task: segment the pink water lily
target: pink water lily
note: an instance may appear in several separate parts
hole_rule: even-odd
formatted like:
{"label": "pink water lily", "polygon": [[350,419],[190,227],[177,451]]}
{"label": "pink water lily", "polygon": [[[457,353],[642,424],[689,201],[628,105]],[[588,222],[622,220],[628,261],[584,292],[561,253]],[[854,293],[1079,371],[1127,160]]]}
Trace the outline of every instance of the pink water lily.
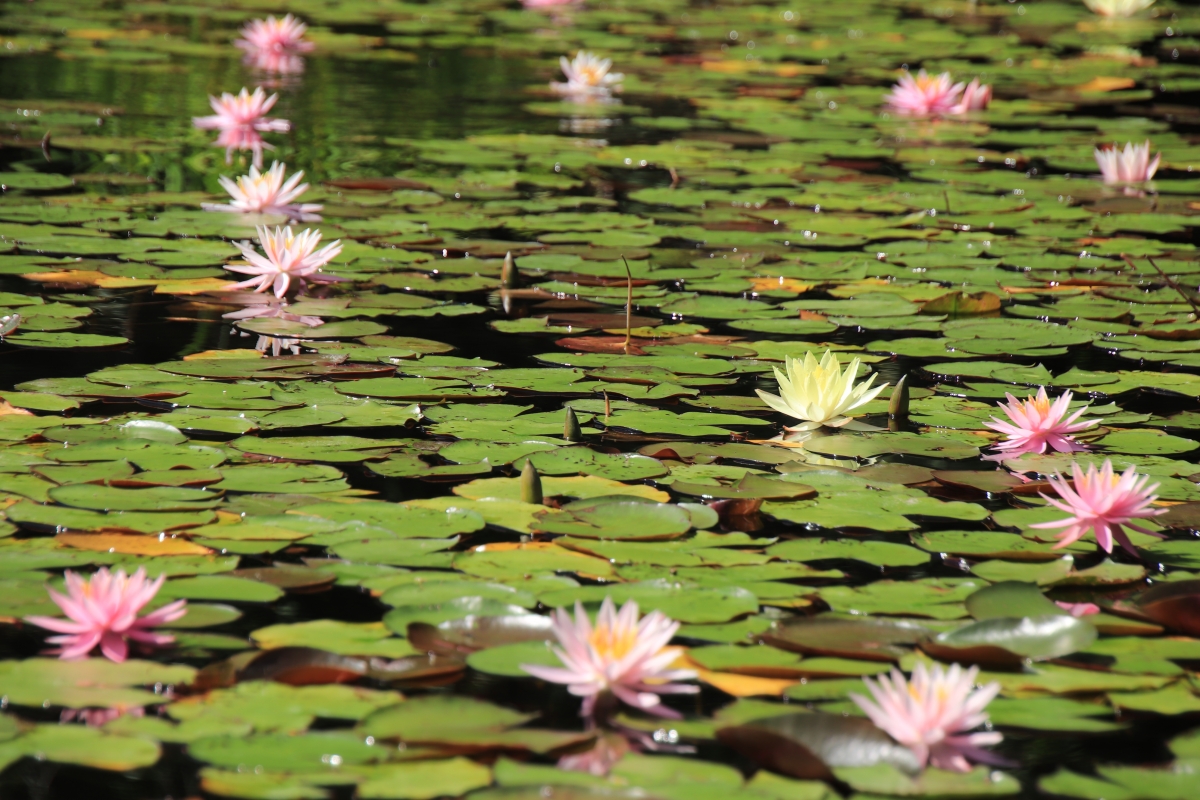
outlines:
{"label": "pink water lily", "polygon": [[1152,180],[1161,162],[1161,153],[1155,155],[1153,161],[1150,160],[1150,143],[1148,139],[1142,144],[1136,145],[1129,141],[1122,151],[1116,144],[1094,149],[1094,156],[1105,184],[1139,183]]}
{"label": "pink water lily", "polygon": [[971,771],[970,761],[995,762],[995,758],[980,748],[1002,742],[1002,735],[994,732],[969,733],[989,721],[984,709],[1000,691],[1000,684],[994,682],[977,689],[973,688],[980,669],[973,666],[965,672],[959,664],[953,664],[948,670],[938,663],[927,669],[924,663],[917,662],[909,682],[895,666],[889,675],[878,675],[878,683],[869,678],[863,679],[875,702],[852,692],[850,697],[876,725],[899,743],[909,748],[923,767],[927,762],[938,768],[961,772]]}
{"label": "pink water lily", "polygon": [[1020,400],[1006,392],[1008,403],[998,404],[1010,421],[1005,421],[995,417],[984,426],[1006,435],[1006,440],[995,445],[997,454],[985,457],[994,461],[1026,453],[1045,453],[1048,449],[1059,452],[1073,452],[1086,450],[1085,446],[1075,441],[1073,435],[1099,424],[1101,419],[1079,420],[1089,407],[1084,406],[1068,416],[1068,411],[1073,395],[1069,390],[1051,403],[1043,385],[1035,396]]}
{"label": "pink water lily", "polygon": [[661,694],[695,694],[699,687],[671,682],[694,679],[697,674],[690,670],[668,668],[680,655],[681,649],[666,646],[681,625],[656,610],[639,620],[638,604],[632,600],[626,602],[618,612],[609,596],[602,603],[594,628],[581,602],[576,604],[574,621],[565,609],[555,611],[553,629],[561,647],[553,650],[565,667],[521,665],[522,669],[535,677],[566,685],[571,693],[584,698],[581,715],[591,719],[600,696],[610,693],[626,704],[663,717],[678,718],[679,714],[661,703]]}
{"label": "pink water lily", "polygon": [[165,574],[150,582],[143,567],[130,576],[119,568],[115,573],[101,567],[89,580],[70,570],[65,573],[67,597],[50,589],[50,597],[63,611],[69,619],[41,616],[28,616],[25,621],[64,635],[52,637],[47,641],[62,646],[58,652],[61,659],[77,659],[85,656],[99,644],[104,656],[115,662],[123,662],[128,656],[128,640],[152,646],[172,644],[173,636],[152,632],[151,628],[179,619],[186,614],[186,601],[178,600],[142,617],[137,617],[138,612],[155,597],[165,579]]}
{"label": "pink water lily", "polygon": [[885,97],[885,101],[890,109],[896,113],[905,116],[926,117],[947,115],[955,113],[965,86],[962,82],[953,83],[950,73],[942,73],[936,76],[930,76],[923,68],[916,77],[907,71],[902,75],[890,94]]}
{"label": "pink water lily", "polygon": [[263,149],[274,149],[262,139],[261,132],[288,132],[291,124],[286,120],[267,118],[266,114],[277,102],[278,94],[267,96],[261,87],[257,87],[251,95],[244,86],[237,96],[225,92],[219,98],[210,95],[210,104],[216,113],[209,116],[193,118],[193,124],[200,129],[221,131],[215,144],[226,148],[227,163],[231,163],[233,150],[250,150],[253,155],[253,166],[261,169]]}
{"label": "pink water lily", "polygon": [[256,229],[265,255],[260,255],[250,243],[237,243],[249,264],[226,266],[231,271],[252,275],[250,279],[229,285],[226,289],[241,289],[252,288],[256,293],[273,289],[275,296],[282,298],[295,283],[302,290],[309,282],[324,283],[340,281],[339,277],[320,274],[319,270],[337,256],[342,250],[340,239],[317,250],[322,237],[319,231],[308,229],[295,236],[290,228],[276,228],[273,233],[264,225]]}
{"label": "pink water lily", "polygon": [[982,85],[976,77],[964,89],[960,100],[951,111],[952,114],[964,114],[973,111],[985,110],[991,102],[992,96],[992,89],[990,85]]}
{"label": "pink water lily", "polygon": [[244,64],[266,72],[285,74],[302,72],[304,68],[303,58],[299,54],[313,50],[314,44],[304,39],[307,27],[290,13],[279,19],[271,15],[266,19],[257,19],[246,24],[241,31],[242,38],[233,43],[245,52]]}
{"label": "pink water lily", "polygon": [[251,166],[248,174],[237,178],[236,182],[225,176],[219,178],[221,185],[232,196],[229,204],[201,204],[205,210],[244,213],[283,214],[294,220],[309,222],[320,221],[321,217],[316,213],[324,207],[318,204],[299,204],[293,202],[307,190],[308,184],[298,183],[303,179],[304,171],[298,171],[285,180],[286,165],[276,161],[270,169],[260,173],[257,167]]}
{"label": "pink water lily", "polygon": [[1132,523],[1133,519],[1148,518],[1164,513],[1166,509],[1151,509],[1151,505],[1158,497],[1153,494],[1160,484],[1147,486],[1150,477],[1138,474],[1132,465],[1122,474],[1116,475],[1110,458],[1105,460],[1099,470],[1093,463],[1085,471],[1076,463],[1072,463],[1073,485],[1058,474],[1047,479],[1057,494],[1057,498],[1041,495],[1049,504],[1070,515],[1066,519],[1031,525],[1035,529],[1061,529],[1055,549],[1064,547],[1080,539],[1089,531],[1094,531],[1097,542],[1105,552],[1112,553],[1114,540],[1136,557],[1137,553],[1123,526],[1154,536],[1158,534]]}
{"label": "pink water lily", "polygon": [[290,52],[296,53],[311,51],[315,45],[304,38],[308,26],[289,13],[283,17],[278,19],[272,15],[265,19],[257,19],[247,23],[241,30],[242,38],[234,42],[236,46],[248,52],[257,51]]}

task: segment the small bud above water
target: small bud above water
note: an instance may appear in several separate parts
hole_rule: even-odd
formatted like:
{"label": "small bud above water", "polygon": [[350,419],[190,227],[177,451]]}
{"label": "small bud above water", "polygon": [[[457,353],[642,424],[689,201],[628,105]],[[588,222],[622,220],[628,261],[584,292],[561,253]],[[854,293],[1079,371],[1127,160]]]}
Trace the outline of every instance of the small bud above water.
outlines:
{"label": "small bud above water", "polygon": [[511,252],[507,252],[502,266],[501,277],[501,288],[506,289],[511,289],[516,288],[518,279],[518,272]]}
{"label": "small bud above water", "polygon": [[907,418],[909,413],[909,404],[910,396],[907,384],[907,376],[903,376],[897,383],[894,388],[891,395],[888,409],[889,417],[899,419]]}
{"label": "small bud above water", "polygon": [[582,431],[576,415],[572,408],[567,407],[565,411],[564,427],[563,438],[569,442],[577,442],[583,439]]}
{"label": "small bud above water", "polygon": [[540,505],[543,501],[543,492],[539,474],[531,461],[527,459],[521,474],[521,502]]}

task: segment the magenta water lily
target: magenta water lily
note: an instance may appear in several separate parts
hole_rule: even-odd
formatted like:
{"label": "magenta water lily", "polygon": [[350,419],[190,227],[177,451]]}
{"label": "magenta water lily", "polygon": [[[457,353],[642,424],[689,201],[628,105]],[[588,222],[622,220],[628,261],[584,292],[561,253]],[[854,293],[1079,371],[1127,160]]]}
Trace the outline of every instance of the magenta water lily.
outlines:
{"label": "magenta water lily", "polygon": [[174,642],[173,636],[154,632],[152,628],[180,619],[186,614],[186,601],[178,600],[142,617],[137,616],[139,611],[154,598],[164,583],[165,574],[152,581],[148,579],[144,568],[140,568],[130,577],[121,569],[112,572],[102,566],[90,579],[69,570],[65,573],[67,596],[50,589],[51,599],[62,609],[68,619],[43,616],[29,616],[26,621],[63,635],[51,637],[48,641],[61,647],[57,651],[60,657],[68,660],[82,658],[99,646],[104,656],[115,662],[122,662],[127,658],[130,640],[147,646],[162,646]]}
{"label": "magenta water lily", "polygon": [[1086,405],[1070,414],[1069,408],[1073,395],[1069,390],[1051,403],[1044,386],[1039,388],[1038,394],[1020,401],[1010,393],[1006,394],[1008,402],[998,404],[1010,421],[1005,421],[995,417],[985,426],[1006,435],[1006,439],[995,446],[997,454],[986,457],[995,460],[1014,457],[1023,453],[1044,453],[1048,450],[1060,452],[1073,452],[1086,450],[1085,446],[1075,441],[1074,435],[1100,424],[1100,420],[1079,420],[1089,410]]}
{"label": "magenta water lily", "polygon": [[1073,481],[1068,482],[1060,473],[1047,479],[1059,497],[1041,496],[1051,505],[1069,515],[1066,519],[1031,525],[1036,529],[1063,529],[1057,536],[1056,548],[1061,548],[1079,540],[1090,531],[1094,532],[1097,542],[1105,552],[1112,553],[1114,540],[1136,557],[1137,552],[1124,529],[1128,527],[1141,533],[1157,535],[1152,531],[1134,524],[1132,520],[1148,518],[1165,513],[1166,509],[1150,508],[1157,498],[1154,493],[1160,484],[1148,485],[1150,477],[1137,474],[1136,467],[1130,466],[1121,474],[1116,474],[1110,458],[1105,460],[1099,469],[1093,464],[1084,469],[1077,463],[1072,464]]}
{"label": "magenta water lily", "polygon": [[281,18],[270,16],[247,23],[241,30],[241,38],[233,43],[245,52],[245,63],[261,71],[282,74],[303,72],[304,64],[301,54],[312,51],[314,44],[305,39],[306,25],[289,13]]}

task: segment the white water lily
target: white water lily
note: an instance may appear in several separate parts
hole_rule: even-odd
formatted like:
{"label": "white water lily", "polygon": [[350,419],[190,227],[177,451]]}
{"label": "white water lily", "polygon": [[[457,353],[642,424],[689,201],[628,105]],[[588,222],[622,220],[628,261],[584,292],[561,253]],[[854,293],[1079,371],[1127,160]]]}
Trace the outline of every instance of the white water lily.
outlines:
{"label": "white water lily", "polygon": [[1084,0],[1085,5],[1096,14],[1107,17],[1130,17],[1154,4],[1155,0]]}
{"label": "white water lily", "polygon": [[1110,147],[1096,148],[1093,153],[1098,166],[1101,171],[1103,180],[1106,184],[1139,183],[1151,180],[1159,167],[1161,160],[1161,153],[1157,154],[1151,162],[1150,155],[1150,143],[1148,139],[1142,144],[1127,143],[1123,150],[1114,145]]}
{"label": "white water lily", "polygon": [[774,372],[780,388],[779,397],[757,389],[758,396],[773,409],[799,420],[803,423],[786,429],[790,431],[809,431],[822,426],[839,427],[850,421],[849,412],[866,404],[880,394],[887,384],[871,388],[875,376],[856,386],[855,381],[861,359],[855,358],[842,372],[839,358],[828,349],[819,363],[809,351],[804,358],[786,358],[786,375],[776,367]]}
{"label": "white water lily", "polygon": [[620,83],[624,77],[623,73],[611,72],[612,63],[611,59],[602,59],[590,52],[580,50],[570,62],[565,56],[560,58],[561,69],[568,80],[564,83],[556,82],[550,84],[554,91],[564,94],[586,95],[591,94],[607,95],[612,91],[620,91]]}
{"label": "white water lily", "polygon": [[202,204],[203,210],[242,213],[281,214],[302,222],[319,222],[322,218],[314,212],[322,210],[323,206],[318,204],[305,204],[293,202],[308,189],[308,183],[300,183],[305,173],[300,170],[285,180],[286,165],[276,161],[270,169],[261,172],[251,164],[248,174],[237,178],[236,182],[225,176],[220,176],[219,182],[232,198],[229,204]]}

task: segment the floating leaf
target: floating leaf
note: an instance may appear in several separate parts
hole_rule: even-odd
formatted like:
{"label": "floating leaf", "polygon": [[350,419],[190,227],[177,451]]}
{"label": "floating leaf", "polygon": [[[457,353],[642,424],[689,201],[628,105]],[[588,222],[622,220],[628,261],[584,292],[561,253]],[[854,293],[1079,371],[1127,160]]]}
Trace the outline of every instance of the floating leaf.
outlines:
{"label": "floating leaf", "polygon": [[541,532],[563,534],[588,538],[652,541],[677,538],[688,532],[692,526],[691,518],[686,510],[673,505],[617,497],[574,501],[562,508],[567,514],[555,514],[534,523],[534,530]]}

